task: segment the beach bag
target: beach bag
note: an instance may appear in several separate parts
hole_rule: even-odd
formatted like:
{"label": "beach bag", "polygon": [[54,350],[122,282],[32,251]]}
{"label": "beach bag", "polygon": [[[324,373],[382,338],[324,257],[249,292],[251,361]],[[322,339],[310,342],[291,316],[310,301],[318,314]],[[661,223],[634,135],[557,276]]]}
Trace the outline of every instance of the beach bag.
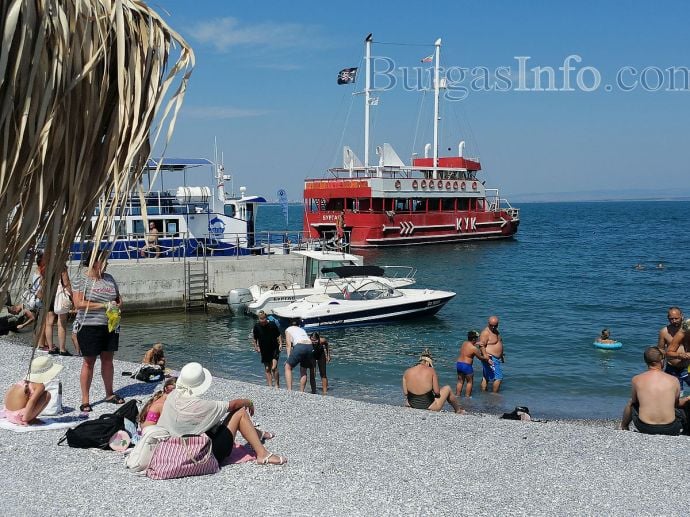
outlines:
{"label": "beach bag", "polygon": [[154,452],[160,443],[169,439],[170,435],[167,430],[162,427],[155,425],[144,427],[142,435],[137,443],[126,458],[126,466],[130,471],[139,473],[144,471],[148,468]]}
{"label": "beach bag", "polygon": [[45,390],[50,393],[50,401],[44,409],[39,415],[39,417],[44,416],[54,416],[63,414],[62,399],[62,382],[56,379],[52,379],[51,381],[45,384]]}
{"label": "beach bag", "polygon": [[221,469],[212,451],[212,442],[206,434],[200,435],[187,435],[180,437],[172,437],[158,445],[153,452],[146,474],[150,479],[170,479],[191,476],[197,476],[217,473]]}
{"label": "beach bag", "polygon": [[58,442],[58,446],[67,440],[68,446],[76,448],[91,448],[110,449],[109,444],[111,439],[117,431],[124,430],[124,417],[113,414],[105,414],[96,419],[87,420],[68,430],[65,434]]}
{"label": "beach bag", "polygon": [[164,370],[158,365],[147,365],[142,365],[132,374],[132,378],[134,378],[140,381],[152,383],[157,383],[163,380],[164,376]]}
{"label": "beach bag", "polygon": [[101,415],[98,419],[87,420],[68,430],[65,434],[58,442],[58,446],[67,440],[68,446],[76,448],[92,448],[109,449],[111,438],[119,431],[126,429],[125,422],[125,418],[135,423],[138,414],[137,401],[132,399],[121,406],[115,413]]}
{"label": "beach bag", "polygon": [[530,421],[531,419],[529,408],[522,406],[517,406],[512,412],[508,413],[504,413],[500,418],[502,419],[517,420]]}
{"label": "beach bag", "polygon": [[73,304],[67,290],[61,285],[58,288],[55,298],[54,305],[54,310],[53,312],[57,315],[66,314],[70,312],[73,308]]}

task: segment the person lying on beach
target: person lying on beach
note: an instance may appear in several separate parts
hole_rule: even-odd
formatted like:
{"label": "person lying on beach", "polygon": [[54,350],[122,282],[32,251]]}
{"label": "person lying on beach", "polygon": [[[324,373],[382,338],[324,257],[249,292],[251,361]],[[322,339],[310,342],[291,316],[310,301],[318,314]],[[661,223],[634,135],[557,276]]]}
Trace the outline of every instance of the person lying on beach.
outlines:
{"label": "person lying on beach", "polygon": [[164,369],[166,364],[166,360],[163,348],[163,344],[159,342],[153,345],[145,354],[142,362],[145,364],[157,365]]}
{"label": "person lying on beach", "polygon": [[629,426],[632,421],[638,431],[645,434],[656,434],[678,436],[683,428],[688,435],[687,418],[686,411],[680,409],[689,406],[690,397],[680,398],[680,386],[676,378],[662,371],[663,353],[656,347],[648,347],[644,353],[644,360],[648,367],[647,371],[632,378],[632,396],[624,410],[621,425],[621,430],[629,430]]}
{"label": "person lying on beach", "polygon": [[22,304],[7,306],[7,311],[11,317],[13,316],[10,330],[17,332],[22,330],[29,326],[34,324],[36,320],[36,314],[32,311]]}
{"label": "person lying on beach", "polygon": [[463,384],[465,384],[465,396],[469,398],[472,394],[474,373],[473,368],[473,361],[475,357],[484,362],[488,362],[492,361],[489,357],[484,346],[478,345],[480,334],[477,330],[470,330],[467,335],[467,340],[461,344],[456,364],[457,375],[456,396],[460,396],[462,391]]}
{"label": "person lying on beach", "polygon": [[440,388],[437,374],[433,366],[433,359],[427,348],[422,353],[418,364],[406,370],[402,379],[402,386],[405,406],[420,409],[426,409],[437,412],[441,410],[446,402],[450,404],[456,413],[461,414],[466,413],[460,406],[450,387],[446,385]]}
{"label": "person lying on beach", "polygon": [[159,420],[168,394],[172,392],[175,388],[177,377],[170,377],[164,382],[163,389],[155,393],[145,404],[142,408],[139,414],[139,426],[142,431],[146,427],[157,424]]}
{"label": "person lying on beach", "polygon": [[193,362],[185,365],[181,370],[176,383],[176,389],[169,394],[163,406],[163,410],[157,425],[164,428],[173,436],[206,433],[211,440],[213,453],[220,464],[232,452],[235,436],[239,432],[254,450],[257,456],[256,463],[263,465],[282,465],[287,463],[287,458],[268,452],[262,442],[274,438],[272,433],[257,430],[251,418],[254,413],[253,401],[246,399],[236,399],[228,402],[204,400],[200,398],[210,387],[212,380],[210,372],[199,363]]}
{"label": "person lying on beach", "polygon": [[610,338],[610,334],[609,330],[605,328],[606,329],[602,329],[600,336],[596,338],[596,342],[604,343],[608,344],[617,342],[615,340]]}
{"label": "person lying on beach", "polygon": [[51,395],[45,388],[45,384],[51,380],[62,370],[64,366],[53,363],[52,357],[44,356],[36,358],[31,362],[30,371],[25,380],[13,384],[6,393],[4,399],[4,415],[7,420],[15,424],[23,426],[41,424],[37,417],[44,410],[50,401]]}

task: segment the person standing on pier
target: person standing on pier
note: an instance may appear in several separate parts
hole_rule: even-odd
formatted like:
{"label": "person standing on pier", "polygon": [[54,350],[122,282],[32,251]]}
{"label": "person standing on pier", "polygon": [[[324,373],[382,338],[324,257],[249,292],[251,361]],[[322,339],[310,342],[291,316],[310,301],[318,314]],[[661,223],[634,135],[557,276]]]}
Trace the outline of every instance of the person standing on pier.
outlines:
{"label": "person standing on pier", "polygon": [[282,347],[282,340],[280,331],[274,322],[270,321],[264,311],[259,311],[258,316],[258,321],[253,328],[253,336],[254,350],[261,355],[261,361],[264,367],[267,384],[271,388],[274,381],[276,389],[280,387],[280,379],[278,367],[278,361]]}

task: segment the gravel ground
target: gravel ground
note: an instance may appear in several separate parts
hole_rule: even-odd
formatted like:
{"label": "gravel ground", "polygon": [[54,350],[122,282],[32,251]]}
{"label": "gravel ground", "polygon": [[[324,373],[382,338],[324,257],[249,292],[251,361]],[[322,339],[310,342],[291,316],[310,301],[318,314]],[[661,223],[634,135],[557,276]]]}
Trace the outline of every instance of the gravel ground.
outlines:
{"label": "gravel ground", "polygon": [[[289,464],[281,467],[250,464],[226,466],[217,475],[156,482],[127,472],[119,452],[74,449],[56,444],[63,430],[19,433],[0,430],[0,471],[5,473],[0,497],[8,515],[54,516],[61,515],[448,515],[468,514],[491,515],[688,515],[688,495],[690,440],[686,437],[647,436],[584,422],[526,423],[500,420],[495,416],[436,413],[270,389],[255,385],[217,378],[205,397],[221,399],[252,398],[257,409],[255,420],[278,435],[268,443],[271,451],[288,456]],[[4,341],[0,343],[0,386],[4,387],[22,378],[31,349]],[[57,357],[66,366],[60,377],[64,385],[64,405],[78,407],[80,358]],[[123,397],[145,399],[157,386],[134,382],[119,373],[135,366],[118,360],[115,366],[116,389]],[[104,397],[102,382],[96,373],[91,399],[95,402]],[[113,411],[113,404],[97,403],[94,414]]]}

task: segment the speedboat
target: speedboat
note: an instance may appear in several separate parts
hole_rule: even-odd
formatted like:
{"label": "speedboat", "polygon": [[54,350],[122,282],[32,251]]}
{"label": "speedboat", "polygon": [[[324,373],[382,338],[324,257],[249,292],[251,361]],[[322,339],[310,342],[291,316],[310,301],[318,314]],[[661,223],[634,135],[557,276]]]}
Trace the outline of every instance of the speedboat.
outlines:
{"label": "speedboat", "polygon": [[300,325],[308,330],[337,327],[374,324],[392,320],[435,314],[450,300],[457,294],[453,292],[428,289],[400,288],[393,287],[383,279],[371,278],[348,284],[337,293],[332,291],[311,295],[285,306],[274,309],[273,313],[279,320],[281,327],[288,326],[295,320],[300,320]]}

